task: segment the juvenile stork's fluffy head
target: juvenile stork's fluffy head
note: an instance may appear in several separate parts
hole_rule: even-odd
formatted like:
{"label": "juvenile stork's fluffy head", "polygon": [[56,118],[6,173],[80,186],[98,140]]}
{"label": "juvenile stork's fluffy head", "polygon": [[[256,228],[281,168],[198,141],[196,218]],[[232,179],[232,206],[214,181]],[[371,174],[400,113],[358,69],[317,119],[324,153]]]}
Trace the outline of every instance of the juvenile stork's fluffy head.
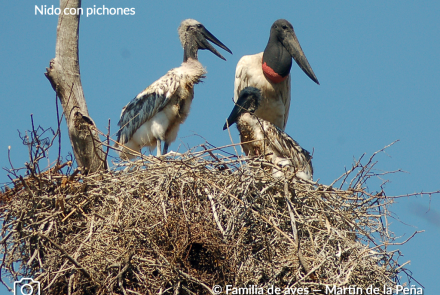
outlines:
{"label": "juvenile stork's fluffy head", "polygon": [[223,128],[223,130],[227,129],[228,124],[230,126],[237,122],[238,119],[242,114],[249,113],[253,114],[258,108],[262,99],[260,90],[254,87],[246,87],[240,92],[239,97],[236,103]]}
{"label": "juvenile stork's fluffy head", "polygon": [[227,47],[221,42],[213,35],[199,22],[193,19],[185,19],[181,24],[178,29],[179,37],[182,45],[184,49],[184,62],[189,58],[197,59],[197,52],[199,49],[203,50],[207,49],[222,59],[226,60],[208,41],[208,40],[215,44],[221,48],[232,54],[231,50]]}

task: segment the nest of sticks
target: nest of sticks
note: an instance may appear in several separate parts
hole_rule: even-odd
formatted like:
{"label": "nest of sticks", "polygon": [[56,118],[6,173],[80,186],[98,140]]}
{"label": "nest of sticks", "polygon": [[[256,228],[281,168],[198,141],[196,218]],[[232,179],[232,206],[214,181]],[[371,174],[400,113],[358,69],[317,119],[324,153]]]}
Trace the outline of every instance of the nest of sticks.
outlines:
{"label": "nest of sticks", "polygon": [[273,178],[271,164],[260,158],[249,159],[237,156],[224,149],[209,148],[203,145],[196,150],[166,158],[146,157],[136,162],[117,162],[111,171],[83,176],[78,169],[63,174],[62,169],[68,162],[39,173],[35,171],[14,181],[14,187],[1,194],[0,218],[3,223],[0,244],[2,282],[6,285],[22,277],[30,277],[40,282],[43,294],[215,294],[212,289],[215,285],[239,287],[255,286],[259,288],[306,288],[313,294],[325,289],[326,285],[342,287],[355,285],[364,288],[371,286],[395,286],[407,271],[398,261],[400,251],[391,251],[386,247],[394,242],[394,238],[387,225],[388,207],[394,199],[386,196],[382,188],[373,193],[367,189],[366,181],[373,176],[374,155],[363,165],[359,160],[331,186],[297,179],[287,170],[281,178]]}

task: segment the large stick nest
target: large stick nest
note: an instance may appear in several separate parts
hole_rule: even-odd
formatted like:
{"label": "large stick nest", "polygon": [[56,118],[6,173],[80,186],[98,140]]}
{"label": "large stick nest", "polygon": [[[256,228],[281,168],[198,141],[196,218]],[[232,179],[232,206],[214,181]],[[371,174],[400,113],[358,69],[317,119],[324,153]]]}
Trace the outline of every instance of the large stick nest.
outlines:
{"label": "large stick nest", "polygon": [[399,273],[406,270],[398,264],[399,251],[389,251],[387,245],[394,239],[387,226],[388,206],[392,201],[382,190],[374,193],[368,192],[365,182],[372,176],[373,156],[365,166],[358,162],[339,179],[342,189],[297,179],[285,170],[285,177],[273,179],[271,164],[261,159],[243,159],[220,150],[204,150],[160,159],[151,156],[135,162],[117,164],[114,170],[104,173],[83,176],[79,173],[65,175],[57,166],[39,174],[33,174],[15,181],[14,188],[2,194],[0,217],[3,223],[1,239],[2,274],[12,280],[22,277],[32,277],[40,282],[45,294],[211,294],[213,285],[241,287],[255,285],[266,289],[273,285],[282,289],[289,287],[302,287],[311,290],[325,289],[325,285],[370,287],[396,286]]}

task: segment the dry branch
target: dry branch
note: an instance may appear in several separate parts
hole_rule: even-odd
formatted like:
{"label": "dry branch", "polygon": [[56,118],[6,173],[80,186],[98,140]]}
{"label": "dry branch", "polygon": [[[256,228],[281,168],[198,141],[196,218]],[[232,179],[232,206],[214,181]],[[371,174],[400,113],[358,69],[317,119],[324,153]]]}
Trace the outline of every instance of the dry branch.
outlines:
{"label": "dry branch", "polygon": [[46,69],[46,75],[61,102],[68,129],[68,133],[72,146],[74,155],[79,167],[84,167],[86,172],[92,172],[107,169],[106,156],[102,149],[102,145],[97,132],[96,127],[88,112],[80,77],[78,45],[79,23],[80,15],[64,15],[64,8],[75,8],[76,10],[81,7],[81,0],[60,0],[60,7],[61,11],[58,22],[57,33],[56,53],[55,58],[50,61],[50,67]]}

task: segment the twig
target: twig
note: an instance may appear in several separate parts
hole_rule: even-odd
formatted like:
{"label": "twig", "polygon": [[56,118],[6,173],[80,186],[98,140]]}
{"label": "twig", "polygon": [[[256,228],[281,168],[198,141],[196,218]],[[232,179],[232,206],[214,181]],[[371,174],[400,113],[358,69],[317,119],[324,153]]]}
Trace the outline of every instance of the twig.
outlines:
{"label": "twig", "polygon": [[84,268],[73,258],[60,246],[47,236],[40,233],[37,234],[50,242],[56,248],[70,261],[79,269],[83,272],[84,275],[92,281],[93,281],[93,279],[85,268]]}
{"label": "twig", "polygon": [[289,193],[287,180],[285,181],[284,190],[284,194],[285,198],[289,212],[290,217],[293,236],[296,243],[297,252],[298,254],[298,258],[306,273],[309,273],[310,269],[302,254],[300,246],[300,241],[297,234],[297,230],[296,225],[295,218],[293,214],[292,207],[293,207],[290,201],[289,196],[290,198],[290,193]]}
{"label": "twig", "polygon": [[212,209],[214,219],[217,225],[223,236],[225,236],[225,232],[219,220],[217,212],[215,208],[215,204],[212,196],[206,188],[205,189],[205,193],[207,194],[208,198],[210,201]]}
{"label": "twig", "polygon": [[108,121],[108,128],[107,128],[108,130],[106,138],[107,138],[107,147],[106,149],[104,161],[107,161],[108,154],[110,149],[110,118]]}

